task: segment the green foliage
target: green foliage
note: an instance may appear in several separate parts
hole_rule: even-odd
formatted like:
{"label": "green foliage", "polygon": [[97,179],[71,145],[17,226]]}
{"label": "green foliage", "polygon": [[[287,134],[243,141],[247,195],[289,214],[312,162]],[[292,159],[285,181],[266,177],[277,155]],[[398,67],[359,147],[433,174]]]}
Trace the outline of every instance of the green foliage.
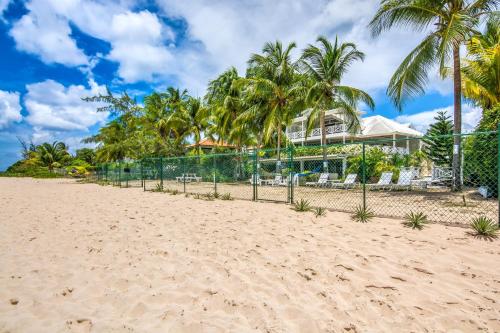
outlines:
{"label": "green foliage", "polygon": [[306,212],[311,211],[312,208],[309,201],[304,199],[299,200],[301,201],[295,202],[295,203],[293,207],[294,210],[298,212]]}
{"label": "green foliage", "polygon": [[497,236],[498,229],[498,225],[491,219],[487,217],[483,216],[475,218],[474,218],[471,223],[471,227],[474,231],[474,235],[477,236],[488,238],[496,238]]}
{"label": "green foliage", "polygon": [[214,192],[213,195],[214,199],[218,199],[220,197],[220,193],[216,192]]}
{"label": "green foliage", "polygon": [[439,111],[437,115],[434,119],[435,123],[431,124],[425,136],[422,140],[426,144],[423,148],[424,152],[430,160],[431,160],[438,166],[445,166],[449,167],[452,165],[453,153],[453,124],[450,119],[451,117],[447,115],[445,111]]}
{"label": "green foliage", "polygon": [[405,226],[413,229],[417,229],[419,230],[423,229],[424,225],[428,222],[427,217],[424,213],[420,212],[411,212],[405,215],[405,220],[403,223]]}
{"label": "green foliage", "polygon": [[313,210],[316,218],[321,217],[327,216],[326,215],[326,208],[322,207],[317,207]]}
{"label": "green foliage", "polygon": [[366,223],[370,221],[371,219],[375,217],[375,215],[372,210],[368,208],[365,208],[361,205],[356,207],[355,212],[351,217],[355,222]]}
{"label": "green foliage", "polygon": [[80,164],[75,164],[75,160],[82,161],[86,163],[91,166],[96,164],[97,160],[96,159],[96,154],[94,149],[86,148],[83,148],[76,150],[75,158],[72,162],[73,165],[82,165]]}
{"label": "green foliage", "polygon": [[159,183],[158,183],[152,191],[155,192],[164,192],[164,189],[163,184]]}
{"label": "green foliage", "polygon": [[213,201],[215,198],[213,193],[211,192],[209,192],[204,195],[204,196],[207,201]]}

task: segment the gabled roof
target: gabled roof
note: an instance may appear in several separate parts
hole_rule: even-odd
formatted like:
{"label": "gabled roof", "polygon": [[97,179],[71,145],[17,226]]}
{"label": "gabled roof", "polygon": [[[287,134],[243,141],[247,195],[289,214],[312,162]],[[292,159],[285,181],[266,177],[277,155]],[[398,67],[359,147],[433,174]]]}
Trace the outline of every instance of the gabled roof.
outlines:
{"label": "gabled roof", "polygon": [[361,119],[362,136],[378,136],[395,134],[406,135],[414,137],[420,137],[424,135],[416,130],[409,127],[409,124],[402,124],[390,119],[384,117],[379,115],[368,117]]}

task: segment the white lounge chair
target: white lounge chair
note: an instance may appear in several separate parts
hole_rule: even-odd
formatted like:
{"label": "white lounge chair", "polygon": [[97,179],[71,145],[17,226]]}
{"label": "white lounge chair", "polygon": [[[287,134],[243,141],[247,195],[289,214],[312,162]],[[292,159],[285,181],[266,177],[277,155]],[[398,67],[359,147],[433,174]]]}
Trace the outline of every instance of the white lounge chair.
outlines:
{"label": "white lounge chair", "polygon": [[321,173],[317,182],[306,182],[305,185],[308,186],[325,186],[328,182],[329,174],[327,173]]}
{"label": "white lounge chair", "polygon": [[390,187],[392,181],[393,173],[394,172],[383,172],[380,177],[378,182],[374,184],[366,184],[367,188],[375,190],[376,189],[382,189]]}
{"label": "white lounge chair", "polygon": [[390,185],[391,190],[392,189],[404,189],[409,190],[411,186],[411,181],[415,178],[415,174],[413,170],[401,170],[399,175],[398,182],[395,184]]}
{"label": "white lounge chair", "polygon": [[272,186],[286,186],[287,184],[287,179],[282,176],[281,174],[276,174],[274,180],[272,180],[268,183]]}
{"label": "white lounge chair", "polygon": [[346,189],[354,187],[356,182],[357,174],[348,174],[345,179],[343,183],[332,183],[331,186],[333,188],[342,188]]}
{"label": "white lounge chair", "polygon": [[252,175],[252,176],[249,181],[250,181],[251,186],[252,185],[262,185],[262,181],[260,177],[260,175]]}

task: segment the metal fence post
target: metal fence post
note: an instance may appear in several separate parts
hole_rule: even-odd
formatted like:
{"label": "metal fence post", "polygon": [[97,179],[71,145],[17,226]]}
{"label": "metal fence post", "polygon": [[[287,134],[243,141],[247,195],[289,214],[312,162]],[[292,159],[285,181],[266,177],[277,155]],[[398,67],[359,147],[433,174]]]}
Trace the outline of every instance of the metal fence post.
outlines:
{"label": "metal fence post", "polygon": [[141,181],[141,185],[142,185],[144,191],[146,190],[145,183],[144,171],[144,167],[143,162],[144,162],[143,158],[140,162]]}
{"label": "metal fence post", "polygon": [[121,189],[121,161],[119,161],[118,164],[118,178],[119,186]]}
{"label": "metal fence post", "polygon": [[163,159],[164,158],[160,157],[160,186],[163,191]]}
{"label": "metal fence post", "polygon": [[497,129],[497,143],[498,147],[497,152],[498,156],[497,157],[497,191],[498,211],[498,225],[500,228],[500,124],[499,122]]}
{"label": "metal fence post", "polygon": [[363,141],[362,148],[362,194],[363,200],[362,204],[363,210],[366,210],[366,159],[365,148],[365,144]]}
{"label": "metal fence post", "polygon": [[252,184],[253,190],[253,201],[257,201],[258,197],[257,192],[258,170],[257,165],[257,159],[258,149],[256,148],[254,149],[253,164],[253,172],[252,176],[253,180]]}
{"label": "metal fence post", "polygon": [[290,146],[289,149],[289,200],[290,204],[294,204],[294,170],[293,159],[294,151],[293,146]]}
{"label": "metal fence post", "polygon": [[217,169],[216,156],[214,153],[213,158],[213,177],[214,189],[214,193],[217,193],[217,182],[216,175]]}
{"label": "metal fence post", "polygon": [[186,193],[186,181],[185,166],[186,168],[185,163],[185,158],[181,157],[182,165],[182,170],[183,174],[182,172],[183,184],[183,192]]}

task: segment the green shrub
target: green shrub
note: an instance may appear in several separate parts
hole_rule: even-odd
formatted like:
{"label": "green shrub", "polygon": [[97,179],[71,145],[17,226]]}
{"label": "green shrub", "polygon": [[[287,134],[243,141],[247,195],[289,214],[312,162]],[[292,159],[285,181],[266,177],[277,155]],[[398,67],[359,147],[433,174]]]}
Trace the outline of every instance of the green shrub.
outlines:
{"label": "green shrub", "polygon": [[220,195],[218,192],[214,192],[213,195],[214,198],[217,199],[221,196]]}
{"label": "green shrub", "polygon": [[413,229],[417,229],[419,230],[423,229],[424,225],[428,223],[427,217],[424,213],[420,212],[414,213],[415,212],[411,212],[405,215],[405,220],[403,223],[405,226]]}
{"label": "green shrub", "polygon": [[360,205],[356,208],[355,212],[351,217],[354,221],[362,223],[366,223],[372,219],[375,215],[371,209],[367,208],[365,208]]}
{"label": "green shrub", "polygon": [[172,195],[176,195],[179,194],[179,191],[176,189],[172,190],[171,193]]}
{"label": "green shrub", "polygon": [[154,192],[162,192],[164,191],[163,184],[159,183],[158,185],[157,183],[155,189],[151,190]]}
{"label": "green shrub", "polygon": [[495,238],[497,237],[498,227],[493,220],[487,217],[483,216],[472,219],[471,227],[474,231],[474,235],[477,236],[488,238]]}
{"label": "green shrub", "polygon": [[293,209],[298,212],[307,212],[311,210],[311,206],[309,201],[304,199],[301,199],[301,200],[295,203]]}

